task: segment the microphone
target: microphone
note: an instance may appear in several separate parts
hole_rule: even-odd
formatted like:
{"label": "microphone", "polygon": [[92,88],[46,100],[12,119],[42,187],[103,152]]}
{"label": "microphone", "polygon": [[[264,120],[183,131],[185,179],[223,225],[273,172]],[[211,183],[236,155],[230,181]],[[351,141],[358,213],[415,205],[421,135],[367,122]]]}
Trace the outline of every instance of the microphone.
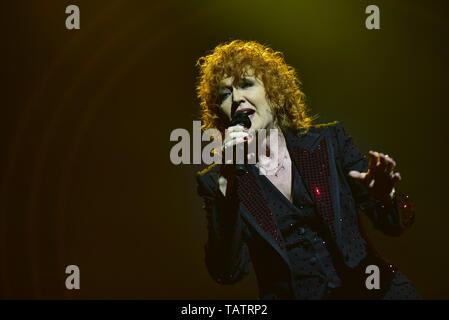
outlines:
{"label": "microphone", "polygon": [[[239,111],[234,113],[233,117],[232,117],[230,126],[240,125],[247,129],[251,128],[251,121],[248,116],[246,112]],[[238,175],[241,175],[247,173],[247,171],[245,165],[247,162],[247,152],[248,146],[247,142],[244,142],[243,149],[244,147],[244,164],[237,164],[236,161],[236,157],[237,145],[234,151],[233,160],[235,171]]]}
{"label": "microphone", "polygon": [[231,120],[231,122],[230,126],[241,125],[247,129],[249,129],[251,126],[251,121],[248,116],[246,112],[238,111],[239,112],[235,112]]}

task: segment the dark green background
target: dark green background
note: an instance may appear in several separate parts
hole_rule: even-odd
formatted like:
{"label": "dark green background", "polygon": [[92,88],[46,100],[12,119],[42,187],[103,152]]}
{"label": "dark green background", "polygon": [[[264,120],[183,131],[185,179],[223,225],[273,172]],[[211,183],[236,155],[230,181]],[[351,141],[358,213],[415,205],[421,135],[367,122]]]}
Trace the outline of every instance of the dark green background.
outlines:
{"label": "dark green background", "polygon": [[[0,5],[1,59],[0,170],[0,296],[6,298],[258,298],[254,273],[235,286],[219,286],[208,275],[203,261],[206,238],[206,219],[196,192],[194,174],[200,166],[174,166],[169,161],[170,133],[175,128],[190,128],[199,114],[195,94],[196,60],[219,43],[231,39],[257,40],[283,52],[289,64],[298,69],[313,113],[321,115],[317,122],[341,121],[362,151],[375,150],[389,154],[397,161],[403,180],[397,187],[413,196],[417,211],[416,225],[402,238],[390,238],[379,234],[364,220],[376,247],[400,267],[416,285],[425,298],[449,298],[449,260],[448,159],[447,142],[449,29],[447,1],[311,1],[123,1],[2,1]],[[65,265],[76,264],[81,268],[81,291],[65,290]],[[78,4],[81,11],[81,31],[70,31],[65,28],[65,6]],[[365,27],[365,7],[370,4],[379,5],[381,13],[381,30],[368,31]]]}

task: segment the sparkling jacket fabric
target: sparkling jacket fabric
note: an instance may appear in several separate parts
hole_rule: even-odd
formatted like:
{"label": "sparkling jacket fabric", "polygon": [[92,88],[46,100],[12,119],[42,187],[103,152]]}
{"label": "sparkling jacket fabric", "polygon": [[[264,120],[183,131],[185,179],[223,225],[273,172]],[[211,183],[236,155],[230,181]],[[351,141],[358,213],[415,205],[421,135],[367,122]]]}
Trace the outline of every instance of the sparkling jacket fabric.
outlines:
{"label": "sparkling jacket fabric", "polygon": [[[248,173],[237,178],[238,187],[233,194],[222,195],[218,188],[220,165],[213,165],[198,173],[198,193],[203,198],[208,222],[208,239],[205,249],[205,262],[211,277],[220,284],[231,284],[240,280],[248,273],[252,262],[258,281],[260,299],[301,299],[344,298],[372,297],[379,298],[417,298],[414,289],[405,276],[371,249],[358,226],[358,213],[367,214],[376,228],[387,235],[398,236],[413,223],[414,213],[409,197],[398,192],[391,207],[386,207],[371,197],[364,185],[346,177],[349,170],[366,171],[368,166],[366,157],[362,155],[339,121],[327,124],[314,126],[308,131],[285,130],[284,134],[292,163],[292,187],[293,203],[289,202],[264,176],[258,175],[255,166],[248,166]],[[368,294],[365,285],[365,265],[373,263],[379,265],[381,272],[382,288],[377,295]]]}
{"label": "sparkling jacket fabric", "polygon": [[[320,222],[317,214],[313,207],[313,203],[303,200],[306,193],[301,182],[301,178],[295,166],[292,166],[292,203],[263,175],[259,176],[259,181],[269,207],[273,213],[285,244],[285,248],[292,268],[295,295],[300,299],[318,299],[323,297],[326,293],[328,288],[334,288],[341,285],[341,281],[331,259],[329,250],[326,246],[326,242],[321,235],[323,226]],[[258,173],[253,165],[250,174],[257,175]]]}

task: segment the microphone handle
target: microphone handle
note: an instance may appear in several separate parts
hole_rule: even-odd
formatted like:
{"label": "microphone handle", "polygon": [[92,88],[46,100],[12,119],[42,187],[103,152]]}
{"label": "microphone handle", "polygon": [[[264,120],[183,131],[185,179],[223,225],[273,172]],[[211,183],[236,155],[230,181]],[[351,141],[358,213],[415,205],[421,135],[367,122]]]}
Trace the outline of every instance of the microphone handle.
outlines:
{"label": "microphone handle", "polygon": [[249,142],[245,141],[243,147],[244,164],[240,164],[236,163],[236,158],[237,148],[240,146],[235,146],[234,153],[234,169],[236,174],[239,175],[243,175],[247,173],[248,171],[246,166],[247,162],[247,155],[248,147],[248,143]]}
{"label": "microphone handle", "polygon": [[[237,164],[236,162],[236,158],[237,148],[240,146],[235,146],[233,150],[233,156],[234,172],[238,175],[242,175],[247,173],[246,165],[247,163],[247,159],[248,143],[244,141],[243,148],[244,164]],[[231,122],[231,126],[240,125],[246,128],[250,128],[251,126],[251,122],[248,116],[245,112],[236,112],[233,116]]]}
{"label": "microphone handle", "polygon": [[245,165],[241,164],[236,164],[235,166],[235,170],[238,175],[242,175],[246,173],[247,173],[247,171]]}

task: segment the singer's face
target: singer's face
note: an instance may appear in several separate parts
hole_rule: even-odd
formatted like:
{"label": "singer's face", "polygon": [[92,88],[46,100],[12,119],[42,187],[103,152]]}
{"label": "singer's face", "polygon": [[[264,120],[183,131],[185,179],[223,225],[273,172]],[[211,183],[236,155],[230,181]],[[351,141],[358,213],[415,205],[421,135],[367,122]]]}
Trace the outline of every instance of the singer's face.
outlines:
{"label": "singer's face", "polygon": [[260,79],[253,76],[251,71],[250,71],[238,81],[237,84],[233,84],[234,80],[233,77],[224,78],[221,82],[219,92],[219,105],[223,112],[231,119],[233,114],[237,111],[242,111],[247,113],[251,121],[251,129],[255,130],[260,129],[268,129],[272,127],[273,123],[273,116],[269,102],[266,97],[265,87],[263,83]]}

